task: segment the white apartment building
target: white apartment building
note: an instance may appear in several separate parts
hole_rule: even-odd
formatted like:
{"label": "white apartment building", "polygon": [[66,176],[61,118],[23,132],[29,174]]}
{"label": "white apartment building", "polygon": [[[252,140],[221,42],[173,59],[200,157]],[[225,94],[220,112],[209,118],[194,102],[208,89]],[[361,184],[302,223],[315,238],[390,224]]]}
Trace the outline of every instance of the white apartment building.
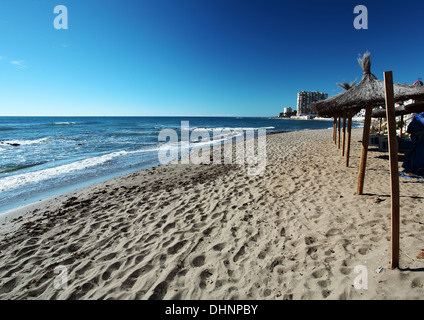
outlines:
{"label": "white apartment building", "polygon": [[329,94],[317,91],[313,92],[301,91],[303,92],[298,92],[297,97],[297,116],[307,115],[314,114],[311,110],[310,107],[310,103],[325,99],[329,96],[327,95]]}

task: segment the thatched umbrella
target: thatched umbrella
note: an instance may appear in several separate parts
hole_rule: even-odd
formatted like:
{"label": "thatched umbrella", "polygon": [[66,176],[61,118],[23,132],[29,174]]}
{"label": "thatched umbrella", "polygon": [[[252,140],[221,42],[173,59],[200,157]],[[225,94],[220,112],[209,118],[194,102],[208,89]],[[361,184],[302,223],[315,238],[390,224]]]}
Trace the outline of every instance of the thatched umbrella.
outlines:
{"label": "thatched umbrella", "polygon": [[424,112],[424,103],[423,101],[420,101],[410,104],[404,106],[405,110],[409,113],[419,113]]}
{"label": "thatched umbrella", "polygon": [[[412,113],[406,110],[404,105],[401,105],[396,107],[395,107],[394,111],[395,111],[394,117],[401,116],[400,131],[400,138],[402,138],[404,121],[404,115]],[[381,130],[382,121],[382,118],[386,118],[387,114],[386,109],[384,108],[375,108],[372,112],[372,117],[374,118],[378,118],[380,119],[379,130],[379,134]]]}
{"label": "thatched umbrella", "polygon": [[[373,106],[385,105],[385,89],[384,82],[376,78],[371,72],[370,52],[366,52],[358,61],[363,69],[363,76],[361,81],[351,89],[332,97],[316,102],[312,106],[312,110],[319,114],[340,114],[346,110],[355,113],[364,108],[366,109],[362,142],[362,148],[359,172],[358,180],[357,193],[360,196],[363,192],[363,186],[365,174],[371,117]],[[394,101],[397,102],[413,99],[424,98],[424,88],[410,85],[398,84],[393,84],[394,97]]]}
{"label": "thatched umbrella", "polygon": [[[375,118],[386,118],[386,110],[385,108],[382,108],[378,109],[374,109],[372,112],[372,117]],[[399,106],[395,107],[395,116],[399,116],[404,115],[411,113],[406,109],[404,105]]]}
{"label": "thatched umbrella", "polygon": [[[400,136],[402,136],[403,116],[408,114],[415,113],[419,113],[424,112],[424,101],[420,101],[406,105],[402,105],[395,107],[395,116],[401,116],[401,131]],[[386,118],[386,109],[382,108],[378,109],[377,108],[372,111],[372,117],[375,118]]]}
{"label": "thatched umbrella", "polygon": [[[349,165],[350,142],[351,129],[352,123],[352,116],[354,115],[349,112],[343,111],[343,131],[342,150],[341,155],[345,157],[345,149],[346,121],[346,116],[348,119],[348,144],[346,152],[346,167],[350,166]],[[346,82],[338,83],[338,86],[346,91],[350,90],[352,88],[356,85],[356,78],[353,82],[349,83]],[[339,118],[339,124],[338,135],[339,133],[338,142],[338,147],[340,150],[340,116]],[[336,124],[336,117],[334,121]]]}
{"label": "thatched umbrella", "polygon": [[[363,70],[363,78],[357,85],[346,91],[332,97],[313,103],[311,107],[318,115],[323,114],[341,114],[344,110],[358,112],[365,107],[370,106],[375,106],[384,105],[385,101],[385,97],[384,82],[376,78],[370,71],[371,66],[370,53],[366,52],[358,61]],[[424,98],[424,87],[394,83],[394,92],[395,102],[405,101],[411,99],[420,99]]]}
{"label": "thatched umbrella", "polygon": [[[397,116],[401,116],[400,132],[400,136],[402,139],[402,135],[404,119],[403,116],[410,113],[410,112],[406,110],[404,105],[396,106],[394,110],[395,112],[394,116],[397,117]],[[380,123],[379,134],[381,130],[382,121],[382,118],[386,118],[387,114],[386,109],[384,108],[375,108],[372,112],[372,117],[374,118],[378,118],[380,119]]]}

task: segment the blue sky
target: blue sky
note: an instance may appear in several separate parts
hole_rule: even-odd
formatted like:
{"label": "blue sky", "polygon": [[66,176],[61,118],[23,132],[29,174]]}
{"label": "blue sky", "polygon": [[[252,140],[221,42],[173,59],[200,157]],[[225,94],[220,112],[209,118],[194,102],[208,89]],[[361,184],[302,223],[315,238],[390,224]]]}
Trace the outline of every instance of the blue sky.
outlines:
{"label": "blue sky", "polygon": [[[0,8],[0,115],[156,115],[275,116],[286,106],[295,107],[297,91],[325,91],[331,96],[340,92],[336,82],[360,80],[362,74],[356,59],[367,50],[371,51],[372,71],[381,80],[384,71],[393,70],[394,82],[411,83],[424,76],[423,64],[424,48],[422,19],[424,14],[424,2],[420,0],[391,1],[387,0],[352,1],[348,0],[296,1],[266,0],[1,0]],[[352,10],[360,3],[368,8],[368,30],[356,30],[353,25],[355,15]],[[65,5],[68,10],[68,30],[55,30],[53,23],[56,16],[53,12],[55,5]]]}

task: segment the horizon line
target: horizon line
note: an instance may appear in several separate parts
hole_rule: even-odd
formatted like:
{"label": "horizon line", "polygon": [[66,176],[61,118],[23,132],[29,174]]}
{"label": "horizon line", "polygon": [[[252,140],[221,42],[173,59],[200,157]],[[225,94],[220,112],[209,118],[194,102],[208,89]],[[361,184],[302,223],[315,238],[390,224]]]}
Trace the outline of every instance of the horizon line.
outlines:
{"label": "horizon line", "polygon": [[276,116],[252,116],[232,115],[0,115],[0,117],[228,117],[257,118],[261,118],[278,117]]}

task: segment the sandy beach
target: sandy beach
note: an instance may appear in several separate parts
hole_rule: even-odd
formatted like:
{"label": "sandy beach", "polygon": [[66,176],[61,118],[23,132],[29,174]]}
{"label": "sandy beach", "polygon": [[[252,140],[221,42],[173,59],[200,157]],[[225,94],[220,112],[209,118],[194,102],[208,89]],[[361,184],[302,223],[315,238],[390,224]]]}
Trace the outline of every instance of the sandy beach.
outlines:
{"label": "sandy beach", "polygon": [[[400,269],[390,270],[390,181],[388,153],[369,149],[364,195],[355,196],[362,129],[353,129],[350,168],[345,168],[340,152],[331,140],[332,130],[313,130],[267,135],[266,169],[263,175],[248,175],[243,165],[206,165],[168,164],[144,170],[18,209],[0,218],[0,299],[260,299],[423,299],[424,293],[424,243],[424,180],[401,177]],[[68,279],[65,287],[56,288],[57,266],[65,267]],[[359,289],[355,282],[358,276],[362,276]]]}

